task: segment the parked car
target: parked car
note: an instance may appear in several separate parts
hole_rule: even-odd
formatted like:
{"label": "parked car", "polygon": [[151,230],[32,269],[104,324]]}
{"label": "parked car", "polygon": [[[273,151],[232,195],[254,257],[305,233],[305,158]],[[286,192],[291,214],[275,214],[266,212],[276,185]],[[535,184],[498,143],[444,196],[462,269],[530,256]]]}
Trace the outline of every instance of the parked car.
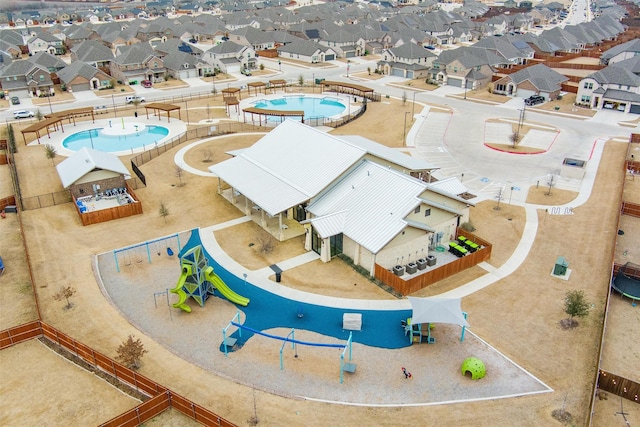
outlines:
{"label": "parked car", "polygon": [[539,95],[533,95],[524,100],[525,105],[530,106],[532,106],[540,104],[544,102],[545,102],[545,98],[543,96]]}
{"label": "parked car", "polygon": [[25,118],[30,118],[34,117],[34,113],[31,111],[24,110],[14,111],[14,118],[18,119]]}
{"label": "parked car", "polygon": [[430,50],[435,50],[436,48],[435,46],[431,45],[423,45],[424,48]]}
{"label": "parked car", "polygon": [[250,70],[245,68],[244,67],[241,71],[241,75],[242,74],[246,76],[251,76],[252,74]]}
{"label": "parked car", "polygon": [[11,102],[13,105],[17,105],[20,104],[20,99],[16,96],[14,96],[10,98]]}
{"label": "parked car", "polygon": [[141,83],[141,85],[145,88],[151,88],[152,86],[152,82],[149,80],[143,80]]}
{"label": "parked car", "polygon": [[125,103],[130,104],[137,100],[137,101],[141,103],[145,102],[145,98],[143,96],[137,95],[133,95],[129,96],[126,96],[125,99]]}

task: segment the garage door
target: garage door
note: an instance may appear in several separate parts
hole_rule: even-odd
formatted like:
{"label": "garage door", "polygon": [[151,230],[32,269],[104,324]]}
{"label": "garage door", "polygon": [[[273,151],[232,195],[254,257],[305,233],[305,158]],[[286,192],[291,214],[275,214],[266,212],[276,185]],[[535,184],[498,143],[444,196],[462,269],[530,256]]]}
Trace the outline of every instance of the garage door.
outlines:
{"label": "garage door", "polygon": [[631,104],[630,111],[630,113],[640,114],[640,104]]}
{"label": "garage door", "polygon": [[406,77],[410,79],[413,79],[414,72],[412,71],[407,71],[407,73]]}
{"label": "garage door", "polygon": [[330,61],[335,60],[335,55],[333,54],[326,54],[325,57],[325,61]]}
{"label": "garage door", "polygon": [[77,84],[71,85],[71,89],[74,93],[75,92],[90,90],[90,84],[88,83],[84,83],[82,84]]}
{"label": "garage door", "polygon": [[356,52],[354,51],[347,51],[349,52],[345,52],[345,57],[348,58],[354,58],[356,56]]}
{"label": "garage door", "polygon": [[517,96],[522,98],[524,99],[528,98],[533,95],[536,95],[536,91],[518,89],[517,92]]}
{"label": "garage door", "polygon": [[392,68],[391,73],[392,76],[404,77],[405,75],[404,69]]}
{"label": "garage door", "polygon": [[447,85],[449,86],[458,87],[462,88],[462,80],[460,79],[449,78],[447,81]]}

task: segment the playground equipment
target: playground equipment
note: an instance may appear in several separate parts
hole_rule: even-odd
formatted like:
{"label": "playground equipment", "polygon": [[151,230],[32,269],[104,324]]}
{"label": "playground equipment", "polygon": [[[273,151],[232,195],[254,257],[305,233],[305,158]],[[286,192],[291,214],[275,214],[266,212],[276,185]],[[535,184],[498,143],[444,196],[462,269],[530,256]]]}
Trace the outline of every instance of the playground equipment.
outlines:
{"label": "playground equipment", "polygon": [[197,245],[185,252],[181,257],[181,273],[176,287],[169,291],[178,295],[178,302],[173,304],[173,308],[179,308],[187,312],[192,312],[190,307],[185,301],[190,297],[197,301],[200,306],[203,307],[209,295],[213,295],[216,289],[223,296],[235,304],[245,306],[249,304],[249,299],[241,296],[232,291],[214,272],[213,267],[208,265],[208,261],[201,245]]}
{"label": "playground equipment", "polygon": [[[269,334],[238,323],[240,320],[240,312],[238,311],[227,325],[222,330],[222,345],[226,357],[228,357],[228,348],[236,345],[237,339],[227,335],[228,329],[232,326],[238,327],[238,336],[242,338],[242,330],[244,329],[252,333],[278,340],[282,340],[283,344],[280,350],[280,369],[284,370],[283,359],[283,353],[284,345],[288,342],[292,342],[292,348],[295,352],[295,358],[297,354],[296,344],[319,347],[342,348],[340,359],[340,383],[344,382],[344,372],[355,373],[357,365],[352,362],[352,332],[349,333],[349,338],[345,344],[340,344],[318,343],[296,340],[295,337],[295,329],[292,328],[288,335],[285,337]],[[345,362],[346,355],[348,349],[348,358]]]}
{"label": "playground equipment", "polygon": [[1,257],[0,258],[0,275],[2,275],[4,273],[5,269],[4,263]]}
{"label": "playground equipment", "polygon": [[632,299],[632,305],[635,305],[637,301],[640,301],[640,266],[629,262],[627,262],[622,268],[621,266],[612,282],[612,288],[622,295]]}
{"label": "playground equipment", "polygon": [[421,343],[425,342],[430,344],[435,343],[435,339],[431,337],[431,326],[427,327],[426,333],[422,331],[422,324],[442,323],[457,324],[462,327],[460,342],[464,341],[465,332],[468,325],[467,318],[467,313],[462,311],[460,305],[460,298],[431,297],[427,298],[408,297],[412,308],[412,316],[405,321],[401,320],[401,325],[405,330],[405,335],[409,335],[410,343]]}
{"label": "playground equipment", "polygon": [[462,375],[466,376],[468,372],[471,376],[472,380],[478,380],[482,378],[486,375],[486,368],[483,362],[479,359],[475,357],[469,357],[462,362],[461,369]]}
{"label": "playground equipment", "polygon": [[151,253],[153,248],[160,256],[162,243],[166,247],[167,255],[172,257],[173,253],[171,246],[175,244],[179,252],[181,247],[179,234],[175,234],[148,241],[138,244],[114,250],[113,253],[117,272],[120,272],[120,267],[122,263],[126,266],[130,266],[132,262],[137,263],[141,263],[146,256],[148,263],[152,263],[152,257]]}

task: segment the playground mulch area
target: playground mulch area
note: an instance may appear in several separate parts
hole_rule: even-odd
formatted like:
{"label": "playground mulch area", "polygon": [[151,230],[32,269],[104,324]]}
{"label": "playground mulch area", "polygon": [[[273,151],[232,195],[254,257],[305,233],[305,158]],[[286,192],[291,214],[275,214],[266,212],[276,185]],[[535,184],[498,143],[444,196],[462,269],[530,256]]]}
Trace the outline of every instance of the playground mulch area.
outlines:
{"label": "playground mulch area", "polygon": [[[215,194],[216,180],[185,174],[182,188],[175,185],[173,156],[179,147],[142,167],[150,186],[136,190],[144,205],[145,214],[83,228],[70,204],[23,212],[25,231],[44,320],[112,358],[118,345],[131,333],[142,338],[148,353],[144,356],[140,372],[238,424],[248,424],[255,413],[261,423],[294,425],[337,424],[347,425],[450,424],[481,426],[510,425],[552,425],[551,411],[564,407],[573,414],[576,426],[586,423],[604,300],[608,287],[608,270],[618,205],[619,171],[626,145],[608,142],[591,199],[571,216],[541,216],[537,236],[528,259],[510,276],[463,300],[463,309],[468,312],[473,331],[556,391],[514,399],[493,399],[454,405],[396,408],[331,405],[252,390],[228,376],[225,364],[248,363],[241,359],[260,352],[257,336],[211,371],[181,358],[154,338],[145,335],[104,298],[92,275],[91,255],[199,226],[221,223],[239,217],[239,212]],[[287,376],[302,382],[308,377],[306,365],[321,364],[322,381],[339,390],[355,386],[369,387],[357,381],[380,363],[363,361],[370,348],[354,347],[354,358],[359,370],[339,385],[337,353],[312,355],[309,348],[299,347],[299,361],[285,348],[284,372],[277,367],[280,346],[270,342],[264,344],[268,351],[261,360],[272,368],[275,383]],[[399,382],[400,387],[426,387],[431,369],[418,363],[424,354],[436,353],[459,338],[458,332],[447,339],[445,327],[435,326],[436,345],[409,346],[411,366],[387,352],[376,376],[390,371],[389,384]],[[495,245],[496,258],[488,262],[497,268],[520,237],[516,229],[523,226],[524,216],[511,218],[509,230],[487,227],[485,221],[497,213],[489,208],[474,208],[473,221]],[[363,120],[357,120],[340,129],[347,134],[358,134],[396,146],[402,141],[400,127],[371,125],[384,122],[390,104],[382,104]],[[207,337],[212,343],[203,356],[222,357],[208,323],[199,321],[198,313],[219,314],[224,323],[236,312],[231,304],[215,297],[211,304],[179,318],[191,323],[194,338]],[[574,288],[584,289],[594,308],[575,330],[562,330],[558,322],[566,317],[561,306],[565,291]],[[51,165],[40,147],[20,147],[19,167],[22,182],[27,183]],[[98,420],[92,408],[110,400],[110,394],[99,385],[76,391],[78,398],[91,394],[93,403],[77,410],[93,415],[92,425],[111,418],[106,414]],[[612,397],[595,405],[597,425],[610,425],[621,420],[613,401],[620,400]],[[568,283],[549,276],[556,256],[565,255],[573,272]],[[66,310],[52,296],[64,283],[77,289],[72,309]],[[39,352],[26,351],[16,363],[2,363],[1,375],[15,367],[40,364]],[[11,400],[18,408],[33,405],[32,389],[23,387]],[[608,330],[608,336],[621,342],[634,342],[638,330]],[[237,250],[254,236],[237,233],[237,239],[229,238],[223,249],[238,244]],[[167,289],[159,281],[152,292],[142,291],[144,308],[153,303],[153,291]],[[40,398],[38,403],[49,408],[57,406],[56,392]],[[624,406],[630,420],[638,421],[640,410],[631,403]],[[60,384],[51,368],[40,376],[43,383]],[[14,425],[33,424],[28,413],[16,415]],[[171,213],[165,220],[157,214],[161,200],[165,202]],[[44,181],[28,195],[54,191]],[[215,157],[229,149],[222,140],[213,147]],[[399,370],[404,365],[415,377],[406,381]],[[470,384],[481,387],[496,371],[490,369],[486,378]],[[342,279],[332,270],[326,277],[338,284]],[[67,363],[66,371],[73,380],[75,367]],[[170,316],[166,304],[156,315]],[[141,274],[140,285],[155,280]],[[402,117],[399,101],[393,116]],[[172,334],[167,328],[168,340],[187,333]],[[319,342],[324,337],[312,335],[308,339]],[[357,285],[366,298],[368,287]],[[177,279],[177,272],[170,275],[171,282]],[[500,231],[497,241],[490,234]],[[477,267],[471,276],[483,273]],[[319,267],[316,275],[326,274]],[[469,334],[463,345],[471,343]],[[352,280],[343,285],[353,287]]]}

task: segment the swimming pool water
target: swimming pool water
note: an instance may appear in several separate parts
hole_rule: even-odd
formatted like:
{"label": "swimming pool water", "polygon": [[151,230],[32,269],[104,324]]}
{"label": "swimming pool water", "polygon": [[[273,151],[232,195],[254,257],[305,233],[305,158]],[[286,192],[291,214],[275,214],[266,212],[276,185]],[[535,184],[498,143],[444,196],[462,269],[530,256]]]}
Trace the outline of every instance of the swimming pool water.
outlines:
{"label": "swimming pool water", "polygon": [[[344,104],[337,99],[303,96],[292,96],[268,100],[261,100],[253,104],[255,108],[267,109],[283,111],[290,111],[303,110],[305,115],[305,119],[310,119],[335,116],[343,112],[346,108]],[[279,121],[280,118],[272,118]]]}
{"label": "swimming pool water", "polygon": [[100,151],[113,152],[126,151],[132,149],[155,145],[159,141],[168,135],[169,131],[167,128],[160,126],[145,126],[144,130],[126,135],[113,136],[103,134],[102,128],[93,129],[76,133],[64,139],[62,146],[70,150],[76,151],[83,147],[92,148]]}

